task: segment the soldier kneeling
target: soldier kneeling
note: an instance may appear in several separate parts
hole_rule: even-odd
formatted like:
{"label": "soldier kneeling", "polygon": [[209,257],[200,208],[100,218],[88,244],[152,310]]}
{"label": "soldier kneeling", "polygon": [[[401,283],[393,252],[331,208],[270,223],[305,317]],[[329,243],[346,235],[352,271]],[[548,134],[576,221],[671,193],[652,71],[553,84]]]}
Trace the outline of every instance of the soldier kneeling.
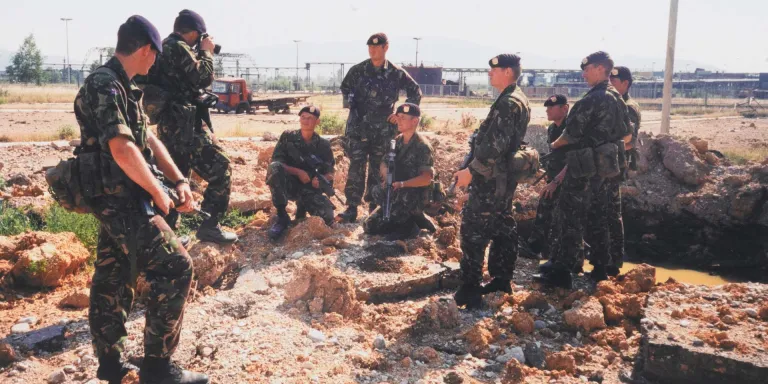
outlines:
{"label": "soldier kneeling", "polygon": [[268,233],[271,239],[278,239],[292,222],[286,211],[286,206],[289,200],[295,200],[297,206],[295,220],[305,217],[306,213],[323,218],[326,224],[331,225],[333,221],[334,208],[328,196],[323,193],[323,183],[327,181],[332,184],[335,162],[329,141],[320,137],[315,131],[320,115],[320,109],[314,106],[307,106],[300,110],[300,130],[284,131],[275,147],[267,174],[266,181],[270,188],[273,204],[277,210],[277,220]]}
{"label": "soldier kneeling", "polygon": [[[364,232],[373,235],[387,235],[392,239],[404,239],[418,234],[420,223],[426,220],[423,214],[425,203],[431,190],[430,186],[434,176],[433,150],[424,138],[416,132],[420,119],[420,106],[406,102],[397,108],[396,115],[399,134],[395,139],[395,148],[390,147],[381,164],[380,169],[382,184],[374,187],[372,191],[372,199],[378,206],[364,222]],[[387,181],[388,172],[392,172],[392,183],[388,205],[387,202]],[[394,165],[394,169],[389,169],[390,165]]]}

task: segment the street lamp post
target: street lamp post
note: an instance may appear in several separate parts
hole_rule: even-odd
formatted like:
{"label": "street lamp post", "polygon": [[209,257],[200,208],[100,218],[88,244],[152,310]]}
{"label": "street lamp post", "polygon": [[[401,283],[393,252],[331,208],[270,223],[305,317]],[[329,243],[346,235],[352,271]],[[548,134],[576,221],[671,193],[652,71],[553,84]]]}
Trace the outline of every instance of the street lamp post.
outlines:
{"label": "street lamp post", "polygon": [[299,65],[298,67],[299,59],[299,42],[301,42],[301,40],[293,40],[294,43],[296,43],[296,89],[298,92],[299,84]]}
{"label": "street lamp post", "polygon": [[415,58],[414,67],[417,67],[418,65],[418,51],[419,41],[422,39],[419,37],[413,37],[413,38],[416,42],[416,53]]}
{"label": "street lamp post", "polygon": [[71,83],[71,64],[69,56],[68,35],[68,22],[72,20],[72,18],[60,18],[60,20],[65,22],[66,39],[67,59],[68,69],[67,67],[68,77],[68,83]]}

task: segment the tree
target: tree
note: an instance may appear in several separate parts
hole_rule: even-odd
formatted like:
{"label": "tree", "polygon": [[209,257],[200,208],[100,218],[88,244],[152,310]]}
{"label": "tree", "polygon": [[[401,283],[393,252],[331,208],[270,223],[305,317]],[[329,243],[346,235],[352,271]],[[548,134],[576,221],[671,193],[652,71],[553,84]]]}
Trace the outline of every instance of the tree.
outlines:
{"label": "tree", "polygon": [[115,49],[111,47],[106,48],[100,48],[99,50],[100,60],[94,60],[90,65],[89,72],[92,73],[105,62],[111,58],[115,54]]}
{"label": "tree", "polygon": [[9,77],[17,81],[26,83],[33,82],[40,84],[42,80],[42,56],[35,42],[33,33],[27,36],[17,52],[13,57],[11,65],[5,69]]}

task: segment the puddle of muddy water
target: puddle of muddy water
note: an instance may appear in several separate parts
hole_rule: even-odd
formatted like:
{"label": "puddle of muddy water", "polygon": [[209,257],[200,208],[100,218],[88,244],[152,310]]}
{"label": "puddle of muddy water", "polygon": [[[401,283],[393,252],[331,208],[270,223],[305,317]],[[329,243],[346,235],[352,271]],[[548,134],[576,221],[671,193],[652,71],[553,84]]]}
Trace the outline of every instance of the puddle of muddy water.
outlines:
{"label": "puddle of muddy water", "polygon": [[[730,283],[740,282],[743,280],[717,275],[712,275],[706,272],[688,269],[667,265],[662,266],[649,263],[645,263],[656,267],[656,282],[662,282],[666,281],[671,277],[677,281],[683,283],[710,286],[715,286]],[[622,274],[626,273],[639,265],[635,263],[625,262],[621,270]],[[586,260],[583,266],[584,272],[592,270],[592,265]],[[547,261],[543,259],[542,263]]]}

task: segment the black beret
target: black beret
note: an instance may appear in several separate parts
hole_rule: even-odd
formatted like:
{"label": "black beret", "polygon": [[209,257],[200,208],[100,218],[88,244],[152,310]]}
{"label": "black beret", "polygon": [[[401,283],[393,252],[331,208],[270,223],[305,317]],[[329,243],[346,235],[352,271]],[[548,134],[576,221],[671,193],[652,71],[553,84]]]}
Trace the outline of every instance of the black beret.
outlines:
{"label": "black beret", "polygon": [[603,51],[599,51],[591,54],[584,58],[581,63],[581,69],[583,70],[587,65],[592,64],[602,64],[609,63],[611,68],[613,65],[613,61],[608,53]]}
{"label": "black beret", "polygon": [[207,31],[206,25],[202,17],[197,13],[193,11],[185,9],[180,12],[175,20],[174,25],[174,30],[185,28],[197,31],[200,33],[206,33]]}
{"label": "black beret", "polygon": [[568,103],[568,100],[566,96],[562,94],[554,94],[549,97],[544,103],[545,108],[546,107],[551,106],[564,105]]}
{"label": "black beret", "polygon": [[618,66],[614,67],[611,73],[611,78],[617,78],[622,81],[630,81],[630,83],[633,79],[631,71],[627,67],[623,66]]}
{"label": "black beret", "polygon": [[132,37],[136,37],[147,40],[158,53],[162,53],[162,40],[158,31],[152,23],[142,16],[138,15],[133,15],[127,19],[125,23],[120,26],[118,33],[118,35],[127,35]]}
{"label": "black beret", "polygon": [[494,57],[489,60],[489,66],[492,68],[505,68],[520,67],[520,57],[514,54],[501,54]]}
{"label": "black beret", "polygon": [[315,106],[304,106],[300,111],[298,115],[300,116],[302,113],[306,112],[311,114],[318,118],[320,117],[320,108]]}
{"label": "black beret", "polygon": [[412,116],[416,117],[420,117],[420,108],[418,105],[411,103],[404,103],[399,106],[396,111],[396,114],[403,113]]}
{"label": "black beret", "polygon": [[376,33],[370,36],[366,44],[369,45],[373,45],[375,46],[380,45],[384,45],[388,43],[388,39],[386,34],[381,32],[380,33]]}

